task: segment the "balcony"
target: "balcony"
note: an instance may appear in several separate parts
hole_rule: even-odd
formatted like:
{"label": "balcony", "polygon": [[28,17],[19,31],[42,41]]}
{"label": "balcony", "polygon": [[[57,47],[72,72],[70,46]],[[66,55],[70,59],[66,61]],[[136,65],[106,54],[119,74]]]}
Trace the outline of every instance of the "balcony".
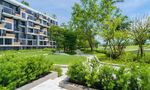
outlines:
{"label": "balcony", "polygon": [[25,9],[21,9],[21,12],[26,12],[26,10]]}
{"label": "balcony", "polygon": [[18,11],[16,11],[11,8],[4,6],[3,7],[3,12],[9,14],[13,15],[17,17],[20,17],[20,13],[19,15],[20,12]]}
{"label": "balcony", "polygon": [[45,38],[45,41],[48,41],[48,38]]}
{"label": "balcony", "polygon": [[44,35],[43,32],[39,32],[40,35]]}
{"label": "balcony", "polygon": [[19,46],[20,44],[20,42],[14,42],[14,44],[12,45]]}
{"label": "balcony", "polygon": [[15,35],[13,34],[9,34],[7,33],[5,37],[11,38],[15,38]]}
{"label": "balcony", "polygon": [[14,15],[15,13],[16,12],[12,9],[8,7],[4,6],[3,8],[3,12]]}
{"label": "balcony", "polygon": [[16,13],[16,16],[19,17],[21,17],[19,16],[21,15]]}
{"label": "balcony", "polygon": [[0,27],[1,29],[4,28],[4,24],[0,24]]}
{"label": "balcony", "polygon": [[40,29],[40,26],[36,25],[35,24],[34,28],[39,29]]}
{"label": "balcony", "polygon": [[8,22],[13,23],[13,19],[6,18],[5,21]]}

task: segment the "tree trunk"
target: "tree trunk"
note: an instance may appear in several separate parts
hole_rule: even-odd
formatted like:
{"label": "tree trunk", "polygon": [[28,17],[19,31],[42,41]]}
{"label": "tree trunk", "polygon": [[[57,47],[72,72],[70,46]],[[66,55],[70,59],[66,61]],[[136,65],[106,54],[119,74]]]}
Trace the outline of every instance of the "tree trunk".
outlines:
{"label": "tree trunk", "polygon": [[139,50],[140,48],[139,52],[140,50],[140,56],[143,57],[144,55],[143,45],[139,45]]}
{"label": "tree trunk", "polygon": [[88,42],[91,49],[91,52],[93,52],[93,44],[91,39],[89,37]]}
{"label": "tree trunk", "polygon": [[105,50],[106,50],[108,45],[108,41],[107,41],[105,46],[104,49]]}

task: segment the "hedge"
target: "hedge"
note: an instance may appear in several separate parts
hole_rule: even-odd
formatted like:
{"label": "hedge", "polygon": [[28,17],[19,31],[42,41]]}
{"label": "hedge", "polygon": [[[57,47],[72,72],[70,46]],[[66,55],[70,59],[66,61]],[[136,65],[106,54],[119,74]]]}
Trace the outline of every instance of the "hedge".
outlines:
{"label": "hedge", "polygon": [[136,65],[133,64],[128,67],[128,68],[124,66],[119,67],[115,67],[111,66],[98,64],[97,62],[93,60],[93,62],[89,63],[84,63],[80,62],[73,64],[69,66],[69,69],[67,73],[70,81],[71,82],[78,84],[85,85],[85,86],[95,88],[101,90],[149,90],[150,86],[150,72],[149,67],[145,66],[144,64]]}
{"label": "hedge", "polygon": [[45,75],[46,75],[51,72],[51,71],[53,67],[53,63],[48,60],[44,59],[44,57],[42,56],[30,55],[32,56],[20,56],[17,54],[18,55],[8,53],[6,54],[5,54],[1,56],[0,57],[0,90],[2,89],[3,90],[14,90],[19,87],[28,83]]}

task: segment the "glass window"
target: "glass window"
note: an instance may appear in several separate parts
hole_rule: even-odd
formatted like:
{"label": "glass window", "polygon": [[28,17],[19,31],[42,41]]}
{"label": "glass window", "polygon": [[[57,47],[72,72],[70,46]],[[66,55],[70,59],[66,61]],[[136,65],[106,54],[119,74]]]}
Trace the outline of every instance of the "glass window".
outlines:
{"label": "glass window", "polygon": [[2,36],[2,30],[0,28],[0,36]]}
{"label": "glass window", "polygon": [[34,26],[34,23],[30,22],[27,24],[32,27]]}
{"label": "glass window", "polygon": [[10,23],[6,23],[5,26],[5,28],[10,29],[12,29],[12,24]]}
{"label": "glass window", "polygon": [[26,14],[24,13],[22,13],[22,18],[26,18]]}
{"label": "glass window", "polygon": [[0,38],[0,45],[3,45],[3,38]]}
{"label": "glass window", "polygon": [[12,43],[12,39],[5,39],[5,44],[7,45],[11,45]]}

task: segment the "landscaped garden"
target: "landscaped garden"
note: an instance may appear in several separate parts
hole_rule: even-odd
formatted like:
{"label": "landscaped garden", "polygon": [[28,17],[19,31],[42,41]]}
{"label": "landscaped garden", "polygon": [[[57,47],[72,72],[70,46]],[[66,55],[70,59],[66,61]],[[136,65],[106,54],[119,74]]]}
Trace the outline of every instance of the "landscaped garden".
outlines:
{"label": "landscaped garden", "polygon": [[70,64],[74,62],[83,61],[83,62],[87,60],[85,59],[87,58],[73,55],[57,55],[53,54],[52,50],[50,49],[38,49],[36,50],[21,50],[17,51],[13,50],[0,52],[0,86],[0,90],[13,90],[26,84],[33,81],[34,80],[38,79],[50,73],[52,72],[50,71],[54,71],[58,72],[59,77],[60,76],[62,72],[60,68],[60,67],[53,65],[56,64],[66,64],[66,65]]}

